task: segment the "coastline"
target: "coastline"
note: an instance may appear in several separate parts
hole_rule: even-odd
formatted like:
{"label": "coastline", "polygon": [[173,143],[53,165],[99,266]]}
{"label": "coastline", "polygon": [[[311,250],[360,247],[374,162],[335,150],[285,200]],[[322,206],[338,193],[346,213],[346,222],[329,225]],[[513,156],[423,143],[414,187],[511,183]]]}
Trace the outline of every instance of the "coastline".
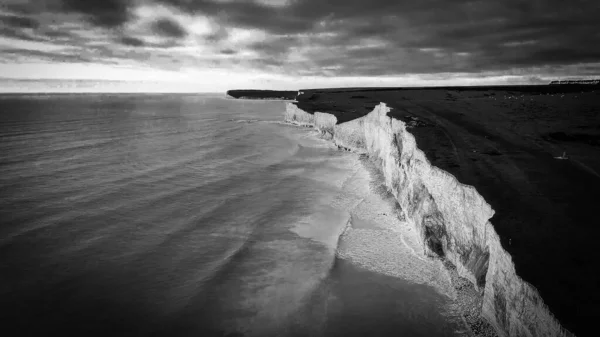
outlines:
{"label": "coastline", "polygon": [[[402,121],[388,116],[389,108],[382,102],[365,116],[338,125],[336,115],[317,112],[310,114],[288,102],[285,114],[285,121],[302,126],[314,127],[326,138],[331,140],[340,148],[358,153],[366,154],[378,163],[387,187],[401,206],[404,217],[419,232],[424,253],[432,257],[444,259],[456,290],[462,296],[459,302],[469,302],[462,307],[470,327],[478,335],[491,335],[482,319],[492,325],[499,336],[523,335],[572,336],[570,332],[564,329],[546,306],[538,292],[532,285],[517,276],[511,256],[503,248],[490,219],[495,212],[474,187],[460,183],[454,175],[432,165],[418,146],[414,136],[406,130],[412,126]],[[473,312],[468,309],[473,306],[480,307]]]}

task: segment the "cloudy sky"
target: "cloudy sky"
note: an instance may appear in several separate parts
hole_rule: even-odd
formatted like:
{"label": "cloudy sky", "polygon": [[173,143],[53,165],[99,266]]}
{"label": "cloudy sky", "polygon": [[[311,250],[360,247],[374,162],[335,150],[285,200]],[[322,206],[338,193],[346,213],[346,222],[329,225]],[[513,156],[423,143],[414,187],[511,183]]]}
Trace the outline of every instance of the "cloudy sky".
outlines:
{"label": "cloudy sky", "polygon": [[294,89],[312,87],[379,85],[387,86],[534,83],[556,78],[588,78],[600,75],[600,1],[594,0],[212,0],[2,0],[0,4],[0,90],[53,88],[57,90],[91,89],[155,91],[221,91],[231,88],[253,88]]}

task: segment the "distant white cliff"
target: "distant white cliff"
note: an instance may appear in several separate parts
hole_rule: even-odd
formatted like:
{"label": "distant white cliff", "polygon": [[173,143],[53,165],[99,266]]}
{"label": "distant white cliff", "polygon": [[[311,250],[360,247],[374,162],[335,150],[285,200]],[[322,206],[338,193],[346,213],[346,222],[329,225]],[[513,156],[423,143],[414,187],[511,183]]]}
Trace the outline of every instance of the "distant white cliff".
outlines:
{"label": "distant white cliff", "polygon": [[406,218],[419,232],[425,254],[442,257],[454,264],[460,276],[469,280],[479,291],[481,298],[480,313],[494,328],[499,336],[573,336],[564,329],[549,311],[536,289],[517,275],[511,257],[502,247],[498,235],[489,220],[495,212],[474,187],[462,184],[451,174],[432,165],[417,145],[414,136],[408,131],[406,123],[386,116],[390,109],[382,102],[366,116],[337,125],[337,118],[330,114],[317,112],[313,115],[298,108],[295,104],[287,103],[284,120],[295,124],[314,127],[324,136],[340,147],[368,155],[377,162],[385,178],[385,184],[398,201]]}

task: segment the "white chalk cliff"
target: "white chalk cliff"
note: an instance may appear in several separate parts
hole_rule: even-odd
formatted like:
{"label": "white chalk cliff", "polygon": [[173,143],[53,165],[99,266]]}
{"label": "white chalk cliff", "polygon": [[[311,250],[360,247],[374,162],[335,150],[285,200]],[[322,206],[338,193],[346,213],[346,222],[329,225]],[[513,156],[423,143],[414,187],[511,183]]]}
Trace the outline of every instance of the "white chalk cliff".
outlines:
{"label": "white chalk cliff", "polygon": [[367,154],[377,162],[385,178],[385,184],[397,200],[406,218],[420,234],[421,243],[425,254],[445,258],[456,266],[459,275],[469,280],[479,291],[481,298],[481,314],[494,328],[499,336],[573,336],[570,332],[564,330],[545,305],[537,290],[517,275],[511,256],[502,248],[499,238],[490,220],[495,212],[474,187],[462,184],[451,174],[432,165],[421,150],[404,122],[386,116],[390,109],[383,102],[366,116],[337,125],[337,118],[330,114],[317,112],[310,114],[298,108],[295,104],[287,103],[285,121],[301,125],[314,127],[341,148]]}

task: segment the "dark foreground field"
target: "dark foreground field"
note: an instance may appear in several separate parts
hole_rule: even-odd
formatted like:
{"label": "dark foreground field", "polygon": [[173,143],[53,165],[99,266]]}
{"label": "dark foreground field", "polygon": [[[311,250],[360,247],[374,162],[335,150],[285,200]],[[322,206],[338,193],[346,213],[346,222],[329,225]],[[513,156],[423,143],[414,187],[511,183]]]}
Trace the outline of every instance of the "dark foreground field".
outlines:
{"label": "dark foreground field", "polygon": [[[409,123],[419,146],[433,164],[453,174],[460,182],[474,186],[497,212],[491,220],[501,239],[503,246],[513,257],[518,274],[537,288],[545,301],[564,327],[578,335],[596,330],[596,318],[600,317],[600,275],[598,269],[600,258],[600,245],[596,242],[600,235],[600,88],[593,86],[543,86],[381,89],[342,89],[306,90],[297,98],[299,107],[308,112],[326,112],[336,115],[340,123],[363,116],[381,101],[392,107],[391,116]],[[567,159],[555,159],[565,152]]]}

